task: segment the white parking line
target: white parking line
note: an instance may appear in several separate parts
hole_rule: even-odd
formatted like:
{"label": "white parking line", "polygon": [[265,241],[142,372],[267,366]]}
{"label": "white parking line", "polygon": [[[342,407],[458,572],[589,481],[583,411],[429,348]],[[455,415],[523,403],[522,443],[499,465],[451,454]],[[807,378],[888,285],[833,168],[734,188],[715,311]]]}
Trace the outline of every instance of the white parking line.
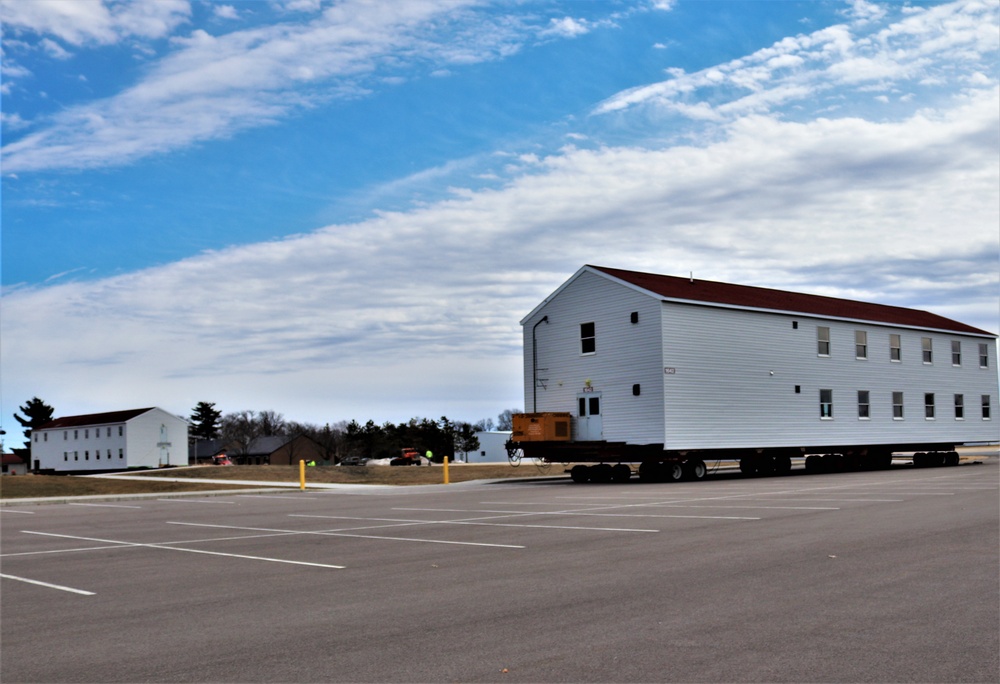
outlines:
{"label": "white parking line", "polygon": [[208,499],[196,499],[184,498],[182,499],[156,499],[160,502],[181,503],[209,503],[233,505],[237,502],[231,501]]}
{"label": "white parking line", "polygon": [[315,563],[246,555],[182,548],[160,544],[141,543],[66,535],[22,530],[22,533],[54,537],[113,544],[124,546],[163,549],[190,553],[273,562],[277,563],[334,569],[344,569],[345,566]]}
{"label": "white parking line", "polygon": [[656,533],[661,530],[647,529],[564,526],[505,523],[490,523],[472,520],[440,521],[418,521],[398,519],[378,518],[360,518],[341,516],[311,515],[301,514],[290,514],[289,517],[357,520],[365,520],[400,523],[406,526],[419,525],[461,525],[507,527],[546,529],[629,532]]}
{"label": "white parking line", "polygon": [[311,535],[398,541],[404,541],[422,543],[484,547],[507,548],[524,549],[523,545],[516,545],[439,540],[382,536],[378,535],[366,535],[352,534],[335,531],[301,531],[219,525],[181,522],[171,522],[167,524],[186,525],[191,526],[266,532],[281,532],[293,535]]}
{"label": "white parking line", "polygon": [[65,586],[48,583],[21,577],[5,574],[0,574],[0,578],[5,578],[45,587],[82,595],[92,596],[96,593],[83,590]]}
{"label": "white parking line", "polygon": [[[553,515],[580,516],[616,517],[662,518],[681,519],[708,519],[731,520],[761,520],[757,517],[731,516],[707,516],[685,515],[651,514],[619,513],[602,513],[583,510],[543,511],[534,512],[516,511],[488,510],[457,509],[421,508],[401,508],[397,507],[392,510],[423,512],[487,513],[523,516],[540,515],[538,516]],[[639,504],[645,506],[654,504]]]}
{"label": "white parking line", "polygon": [[141,509],[141,506],[122,505],[116,504],[110,504],[88,503],[71,503],[67,505],[75,506],[98,507],[124,508],[131,509]]}
{"label": "white parking line", "polygon": [[33,511],[10,510],[4,509],[0,509],[0,513],[8,513],[27,514],[32,515],[36,513]]}

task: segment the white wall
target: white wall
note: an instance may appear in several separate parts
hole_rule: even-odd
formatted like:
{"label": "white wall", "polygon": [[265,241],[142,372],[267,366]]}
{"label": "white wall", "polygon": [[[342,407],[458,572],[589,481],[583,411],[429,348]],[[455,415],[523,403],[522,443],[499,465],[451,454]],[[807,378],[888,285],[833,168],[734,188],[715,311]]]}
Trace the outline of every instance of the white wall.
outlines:
{"label": "white wall", "polygon": [[[128,421],[126,425],[126,459],[129,467],[155,467],[171,465],[187,465],[188,442],[187,422],[157,407]],[[169,446],[159,446],[164,442]]]}
{"label": "white wall", "polygon": [[[568,412],[577,416],[577,396],[584,392],[585,381],[590,380],[592,392],[601,396],[604,440],[638,443],[657,443],[663,440],[663,395],[660,312],[658,299],[590,272],[580,272],[543,306],[523,321],[525,412]],[[539,376],[546,380],[537,389],[537,409],[533,411],[532,370],[532,327],[547,314],[549,320],[536,328]],[[596,352],[590,356],[581,353],[580,324],[595,322]],[[631,323],[631,312],[638,312],[638,324]],[[632,396],[635,383],[640,385],[640,396]],[[574,417],[573,438],[578,435]]]}
{"label": "white wall", "polygon": [[505,445],[511,436],[511,431],[484,431],[475,433],[480,443],[480,449],[469,453],[468,460],[469,464],[484,463],[505,463],[509,460]]}

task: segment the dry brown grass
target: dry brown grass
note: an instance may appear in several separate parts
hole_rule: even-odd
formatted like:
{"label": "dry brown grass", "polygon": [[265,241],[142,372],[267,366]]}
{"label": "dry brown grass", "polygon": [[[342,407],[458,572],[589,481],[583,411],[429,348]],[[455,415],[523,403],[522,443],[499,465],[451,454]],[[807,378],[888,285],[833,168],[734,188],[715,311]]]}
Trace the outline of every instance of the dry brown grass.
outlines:
{"label": "dry brown grass", "polygon": [[[0,478],[0,499],[85,496],[90,495],[148,494],[254,488],[253,485],[234,485],[198,481],[207,480],[253,481],[265,486],[273,482],[299,483],[299,466],[234,466],[227,467],[170,468],[132,473],[149,477],[144,481],[108,478],[41,475],[7,476]],[[443,482],[443,467],[401,467],[380,466],[360,467],[318,466],[306,468],[306,484],[316,483],[371,484],[406,485],[439,484]],[[482,479],[498,479],[564,475],[562,464],[554,464],[545,468],[526,463],[516,468],[507,464],[453,465],[449,466],[449,480],[454,483]],[[168,482],[160,478],[188,478],[190,482]]]}
{"label": "dry brown grass", "polygon": [[[443,480],[443,466],[317,466],[306,468],[306,483],[378,484],[400,485],[440,484]],[[159,470],[149,474],[154,477],[186,477],[200,479],[250,480],[264,482],[299,482],[299,466],[253,466],[207,467]],[[564,464],[553,464],[545,468],[540,468],[532,464],[525,463],[515,468],[507,464],[453,464],[449,466],[449,481],[456,482],[484,479],[526,478],[564,475]]]}
{"label": "dry brown grass", "polygon": [[0,499],[59,497],[98,495],[141,494],[163,494],[177,492],[183,492],[254,488],[241,485],[229,485],[194,481],[190,482],[174,482],[158,481],[151,478],[149,482],[117,479],[43,475],[23,475],[0,477]]}

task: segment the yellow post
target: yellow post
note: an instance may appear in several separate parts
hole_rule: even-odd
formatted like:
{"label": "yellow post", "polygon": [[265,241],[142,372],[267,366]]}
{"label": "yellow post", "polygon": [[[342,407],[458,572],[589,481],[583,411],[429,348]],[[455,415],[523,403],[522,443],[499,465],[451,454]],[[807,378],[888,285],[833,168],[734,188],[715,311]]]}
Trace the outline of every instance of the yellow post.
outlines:
{"label": "yellow post", "polygon": [[443,459],[443,468],[444,484],[449,484],[449,472],[448,467],[449,461],[447,455]]}
{"label": "yellow post", "polygon": [[299,464],[300,486],[300,490],[305,490],[305,466],[305,460],[300,460]]}

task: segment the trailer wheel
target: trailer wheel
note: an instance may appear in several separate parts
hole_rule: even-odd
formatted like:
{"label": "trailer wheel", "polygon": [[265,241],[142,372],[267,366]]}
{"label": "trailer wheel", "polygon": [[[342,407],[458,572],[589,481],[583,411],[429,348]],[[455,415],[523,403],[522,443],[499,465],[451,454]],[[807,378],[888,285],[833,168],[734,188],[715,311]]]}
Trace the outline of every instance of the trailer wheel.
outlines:
{"label": "trailer wheel", "polygon": [[571,469],[570,474],[572,480],[577,483],[587,483],[590,479],[590,469],[588,466],[580,465],[576,465]]}
{"label": "trailer wheel", "polygon": [[612,469],[611,481],[617,483],[628,482],[631,478],[632,472],[630,467],[626,464],[617,464]]}
{"label": "trailer wheel", "polygon": [[655,482],[660,480],[660,468],[658,462],[644,461],[640,465],[638,471],[640,480],[644,482]]}
{"label": "trailer wheel", "polygon": [[740,457],[739,464],[740,470],[743,475],[749,476],[753,476],[757,474],[759,469],[758,466],[758,459],[752,455]]}
{"label": "trailer wheel", "polygon": [[945,456],[945,460],[944,465],[949,466],[958,466],[960,461],[960,457],[958,453],[954,451],[950,451]]}
{"label": "trailer wheel", "polygon": [[707,470],[705,462],[699,459],[695,459],[690,461],[685,462],[684,466],[686,478],[690,480],[701,480],[705,477]]}
{"label": "trailer wheel", "polygon": [[590,481],[597,483],[607,483],[612,481],[613,471],[611,464],[601,463],[590,468]]}
{"label": "trailer wheel", "polygon": [[671,482],[676,482],[682,480],[684,477],[684,470],[682,464],[679,462],[673,461],[675,462],[668,462],[664,463],[664,473],[666,481]]}

